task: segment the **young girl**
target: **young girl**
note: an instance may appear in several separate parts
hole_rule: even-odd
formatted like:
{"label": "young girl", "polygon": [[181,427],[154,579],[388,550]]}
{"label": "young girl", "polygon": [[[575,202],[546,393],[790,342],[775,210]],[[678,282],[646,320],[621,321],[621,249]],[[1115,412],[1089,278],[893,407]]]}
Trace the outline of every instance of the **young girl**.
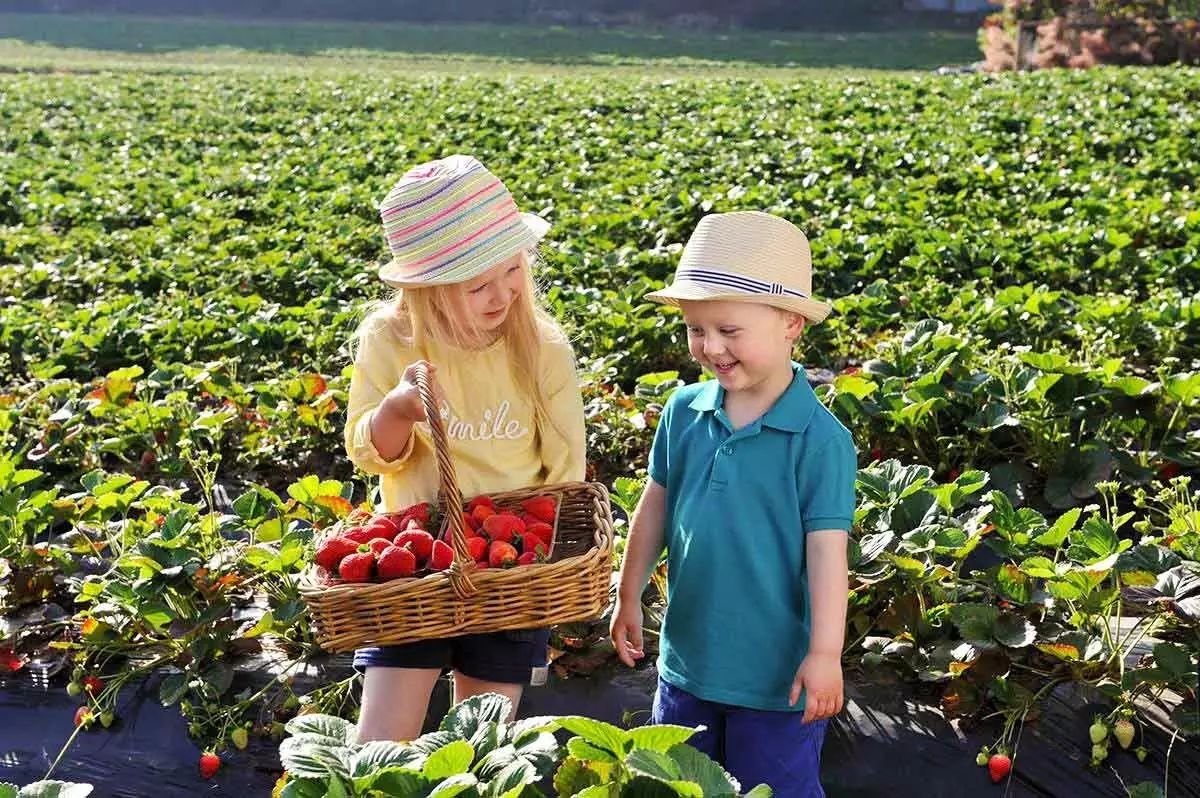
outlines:
{"label": "young girl", "polygon": [[[550,225],[535,215],[520,213],[504,184],[473,157],[457,155],[413,168],[391,190],[379,208],[392,259],[380,271],[380,278],[400,292],[373,310],[359,328],[344,438],[351,460],[364,471],[380,475],[381,510],[390,512],[436,498],[439,486],[436,459],[415,380],[416,363],[427,362],[434,376],[452,459],[464,497],[584,478],[585,468],[583,409],[572,348],[557,323],[540,307],[531,274],[536,246]],[[432,688],[445,668],[453,669],[455,702],[486,691],[509,696],[515,710],[535,662],[545,662],[545,635],[535,630],[519,630],[357,650],[354,665],[365,673],[358,740],[410,740],[420,735]]]}

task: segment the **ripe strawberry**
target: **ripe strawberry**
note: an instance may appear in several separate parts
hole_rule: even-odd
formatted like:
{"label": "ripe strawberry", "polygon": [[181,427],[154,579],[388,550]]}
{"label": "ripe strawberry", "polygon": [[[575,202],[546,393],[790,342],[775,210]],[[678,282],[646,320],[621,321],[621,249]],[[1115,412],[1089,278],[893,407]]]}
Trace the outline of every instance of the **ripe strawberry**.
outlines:
{"label": "ripe strawberry", "polygon": [[495,511],[495,506],[493,501],[488,495],[481,495],[470,500],[466,507],[467,513],[472,513],[478,506],[485,506]]}
{"label": "ripe strawberry", "polygon": [[331,573],[336,572],[338,565],[342,559],[357,550],[358,542],[342,536],[325,539],[318,547],[315,559],[315,563]]}
{"label": "ripe strawberry", "polygon": [[81,682],[84,691],[93,697],[98,695],[103,691],[105,684],[103,680],[98,677],[89,675],[84,677]]}
{"label": "ripe strawberry", "polygon": [[988,761],[988,770],[993,783],[999,783],[1011,772],[1011,760],[1006,754],[1000,753],[996,753],[991,756]]}
{"label": "ripe strawberry", "polygon": [[475,520],[474,517],[467,513],[462,514],[465,529],[476,532],[480,529],[481,522]]}
{"label": "ripe strawberry", "polygon": [[371,540],[367,544],[373,553],[378,557],[384,550],[393,545],[392,540],[387,538],[375,538]]}
{"label": "ripe strawberry", "polygon": [[428,560],[432,552],[434,541],[433,536],[424,530],[414,529],[405,531],[397,535],[394,542],[396,546],[408,546],[417,559],[421,561]]}
{"label": "ripe strawberry", "polygon": [[486,559],[478,561],[476,565],[478,569],[486,569],[490,567],[489,562]]}
{"label": "ripe strawberry", "polygon": [[1108,728],[1101,720],[1096,719],[1089,729],[1089,736],[1093,744],[1099,744],[1104,741],[1108,734]]}
{"label": "ripe strawberry", "polygon": [[870,458],[873,462],[877,462],[882,460],[884,456],[884,453],[883,449],[879,447],[875,447],[870,450]]}
{"label": "ripe strawberry", "polygon": [[1123,718],[1119,720],[1114,724],[1113,731],[1113,735],[1122,749],[1128,749],[1134,739],[1135,733],[1135,728],[1132,722],[1128,719]]}
{"label": "ripe strawberry", "polygon": [[209,752],[204,752],[199,759],[199,768],[201,776],[206,780],[211,779],[217,772],[221,764],[221,760],[215,753]]}
{"label": "ripe strawberry", "polygon": [[525,524],[527,528],[535,524],[546,523],[527,512],[520,514],[521,521]]}
{"label": "ripe strawberry", "polygon": [[470,516],[478,525],[484,525],[488,518],[497,514],[495,509],[488,505],[478,505],[470,512]]}
{"label": "ripe strawberry", "polygon": [[525,533],[525,525],[518,516],[502,513],[488,517],[483,524],[483,531],[494,541],[512,542],[514,536]]}
{"label": "ripe strawberry", "polygon": [[478,562],[482,560],[486,560],[488,547],[488,542],[485,538],[479,537],[472,537],[467,539],[466,543],[471,557],[474,561]]}
{"label": "ripe strawberry", "polygon": [[506,568],[512,567],[518,565],[518,556],[516,550],[511,544],[501,540],[495,540],[490,544],[488,552],[488,562],[491,567]]}
{"label": "ripe strawberry", "polygon": [[76,709],[74,717],[74,726],[78,727],[82,726],[85,728],[90,727],[93,719],[93,714],[88,707],[82,706]]}
{"label": "ripe strawberry", "polygon": [[522,502],[522,506],[529,514],[546,523],[553,523],[555,519],[557,504],[556,500],[550,496],[539,496]]}
{"label": "ripe strawberry", "polygon": [[379,516],[371,520],[371,521],[365,528],[371,533],[368,539],[379,538],[385,538],[390,540],[402,530],[399,520],[389,516]]}
{"label": "ripe strawberry", "polygon": [[520,566],[524,566],[533,564],[539,560],[538,554],[534,551],[529,551],[522,554],[518,557],[517,564]]}
{"label": "ripe strawberry", "polygon": [[423,528],[428,525],[432,517],[432,505],[427,502],[412,506],[406,509],[403,514],[403,518],[407,520],[417,520]]}
{"label": "ripe strawberry", "polygon": [[358,527],[353,527],[344,531],[340,536],[346,539],[352,541],[357,544],[365,544],[375,536],[368,527]]}
{"label": "ripe strawberry", "polygon": [[370,581],[375,560],[375,554],[369,547],[364,545],[355,553],[348,556],[341,561],[338,568],[338,573],[341,579],[348,582],[365,582]]}
{"label": "ripe strawberry", "polygon": [[1165,481],[1168,481],[1179,475],[1181,469],[1178,463],[1172,462],[1168,462],[1159,468],[1159,477]]}
{"label": "ripe strawberry", "polygon": [[549,548],[552,542],[554,535],[553,528],[548,524],[541,522],[537,522],[526,527],[526,534],[535,536]]}
{"label": "ripe strawberry", "polygon": [[379,556],[377,566],[378,577],[382,580],[388,580],[412,576],[416,571],[417,559],[413,551],[408,548],[393,545],[389,545]]}
{"label": "ripe strawberry", "polygon": [[414,518],[409,520],[403,525],[404,531],[417,530],[424,531],[424,527],[420,521]]}
{"label": "ripe strawberry", "polygon": [[429,562],[429,566],[432,570],[441,571],[448,569],[452,563],[454,558],[453,548],[445,542],[441,540],[435,540],[433,544],[431,556]]}

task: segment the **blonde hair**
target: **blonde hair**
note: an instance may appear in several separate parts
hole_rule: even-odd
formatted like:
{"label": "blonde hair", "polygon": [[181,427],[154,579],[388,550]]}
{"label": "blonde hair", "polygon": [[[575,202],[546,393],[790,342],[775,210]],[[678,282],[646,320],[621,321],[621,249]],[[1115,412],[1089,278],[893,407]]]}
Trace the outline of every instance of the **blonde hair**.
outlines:
{"label": "blonde hair", "polygon": [[[465,320],[469,318],[462,284],[407,287],[397,290],[391,297],[371,304],[352,341],[352,353],[383,326],[389,327],[404,344],[420,352],[429,352],[431,343],[466,349],[480,349],[491,342],[486,333]],[[533,406],[535,422],[546,421],[561,434],[548,412],[539,377],[539,363],[542,345],[549,342],[568,342],[567,336],[557,321],[543,306],[538,288],[533,278],[533,266],[540,260],[535,249],[521,252],[521,262],[524,284],[498,331],[504,342],[514,380]]]}

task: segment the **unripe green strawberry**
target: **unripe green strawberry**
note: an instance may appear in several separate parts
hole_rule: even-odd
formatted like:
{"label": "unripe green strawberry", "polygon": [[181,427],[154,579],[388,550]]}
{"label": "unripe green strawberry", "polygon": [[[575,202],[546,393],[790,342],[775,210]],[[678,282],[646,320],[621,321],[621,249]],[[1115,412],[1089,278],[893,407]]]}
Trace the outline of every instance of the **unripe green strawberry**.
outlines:
{"label": "unripe green strawberry", "polygon": [[1124,718],[1114,723],[1113,735],[1122,749],[1128,749],[1134,739],[1135,733],[1135,729],[1133,723],[1129,720]]}
{"label": "unripe green strawberry", "polygon": [[1139,747],[1135,750],[1135,754],[1139,762],[1144,762],[1148,754],[1148,750],[1143,747]]}
{"label": "unripe green strawberry", "polygon": [[1108,734],[1108,727],[1098,719],[1089,727],[1089,735],[1093,745],[1102,743],[1106,738]]}
{"label": "unripe green strawberry", "polygon": [[82,685],[77,681],[72,681],[67,686],[67,692],[70,697],[78,697],[82,692]]}
{"label": "unripe green strawberry", "polygon": [[240,750],[244,750],[248,744],[248,733],[246,729],[242,727],[238,727],[233,730],[230,735],[231,740],[236,747]]}
{"label": "unripe green strawberry", "polygon": [[981,767],[986,766],[988,762],[989,756],[986,752],[981,752],[977,754],[976,760],[976,764]]}
{"label": "unripe green strawberry", "polygon": [[115,719],[114,712],[105,709],[100,715],[100,722],[104,728],[110,728]]}
{"label": "unripe green strawberry", "polygon": [[1108,757],[1108,747],[1102,743],[1093,744],[1092,751],[1092,759],[1093,763],[1099,763]]}

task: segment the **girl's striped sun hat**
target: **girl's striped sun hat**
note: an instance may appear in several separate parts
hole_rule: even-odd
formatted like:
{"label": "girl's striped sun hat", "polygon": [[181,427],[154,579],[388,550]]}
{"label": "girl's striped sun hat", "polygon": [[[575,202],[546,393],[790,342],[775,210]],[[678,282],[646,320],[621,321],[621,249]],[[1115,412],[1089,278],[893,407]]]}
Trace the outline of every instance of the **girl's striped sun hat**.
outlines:
{"label": "girl's striped sun hat", "polygon": [[395,287],[460,283],[474,278],[514,254],[535,247],[551,226],[535,214],[521,213],[503,182],[472,156],[454,155],[415,167],[399,179],[380,205],[380,214],[392,260],[379,269],[380,279]]}
{"label": "girl's striped sun hat", "polygon": [[676,306],[680,300],[725,300],[767,304],[800,314],[811,323],[820,323],[830,314],[831,305],[813,298],[811,284],[812,259],[809,241],[796,226],[782,218],[758,210],[707,215],[702,218],[684,249],[672,283],[664,289],[645,295],[649,300]]}

